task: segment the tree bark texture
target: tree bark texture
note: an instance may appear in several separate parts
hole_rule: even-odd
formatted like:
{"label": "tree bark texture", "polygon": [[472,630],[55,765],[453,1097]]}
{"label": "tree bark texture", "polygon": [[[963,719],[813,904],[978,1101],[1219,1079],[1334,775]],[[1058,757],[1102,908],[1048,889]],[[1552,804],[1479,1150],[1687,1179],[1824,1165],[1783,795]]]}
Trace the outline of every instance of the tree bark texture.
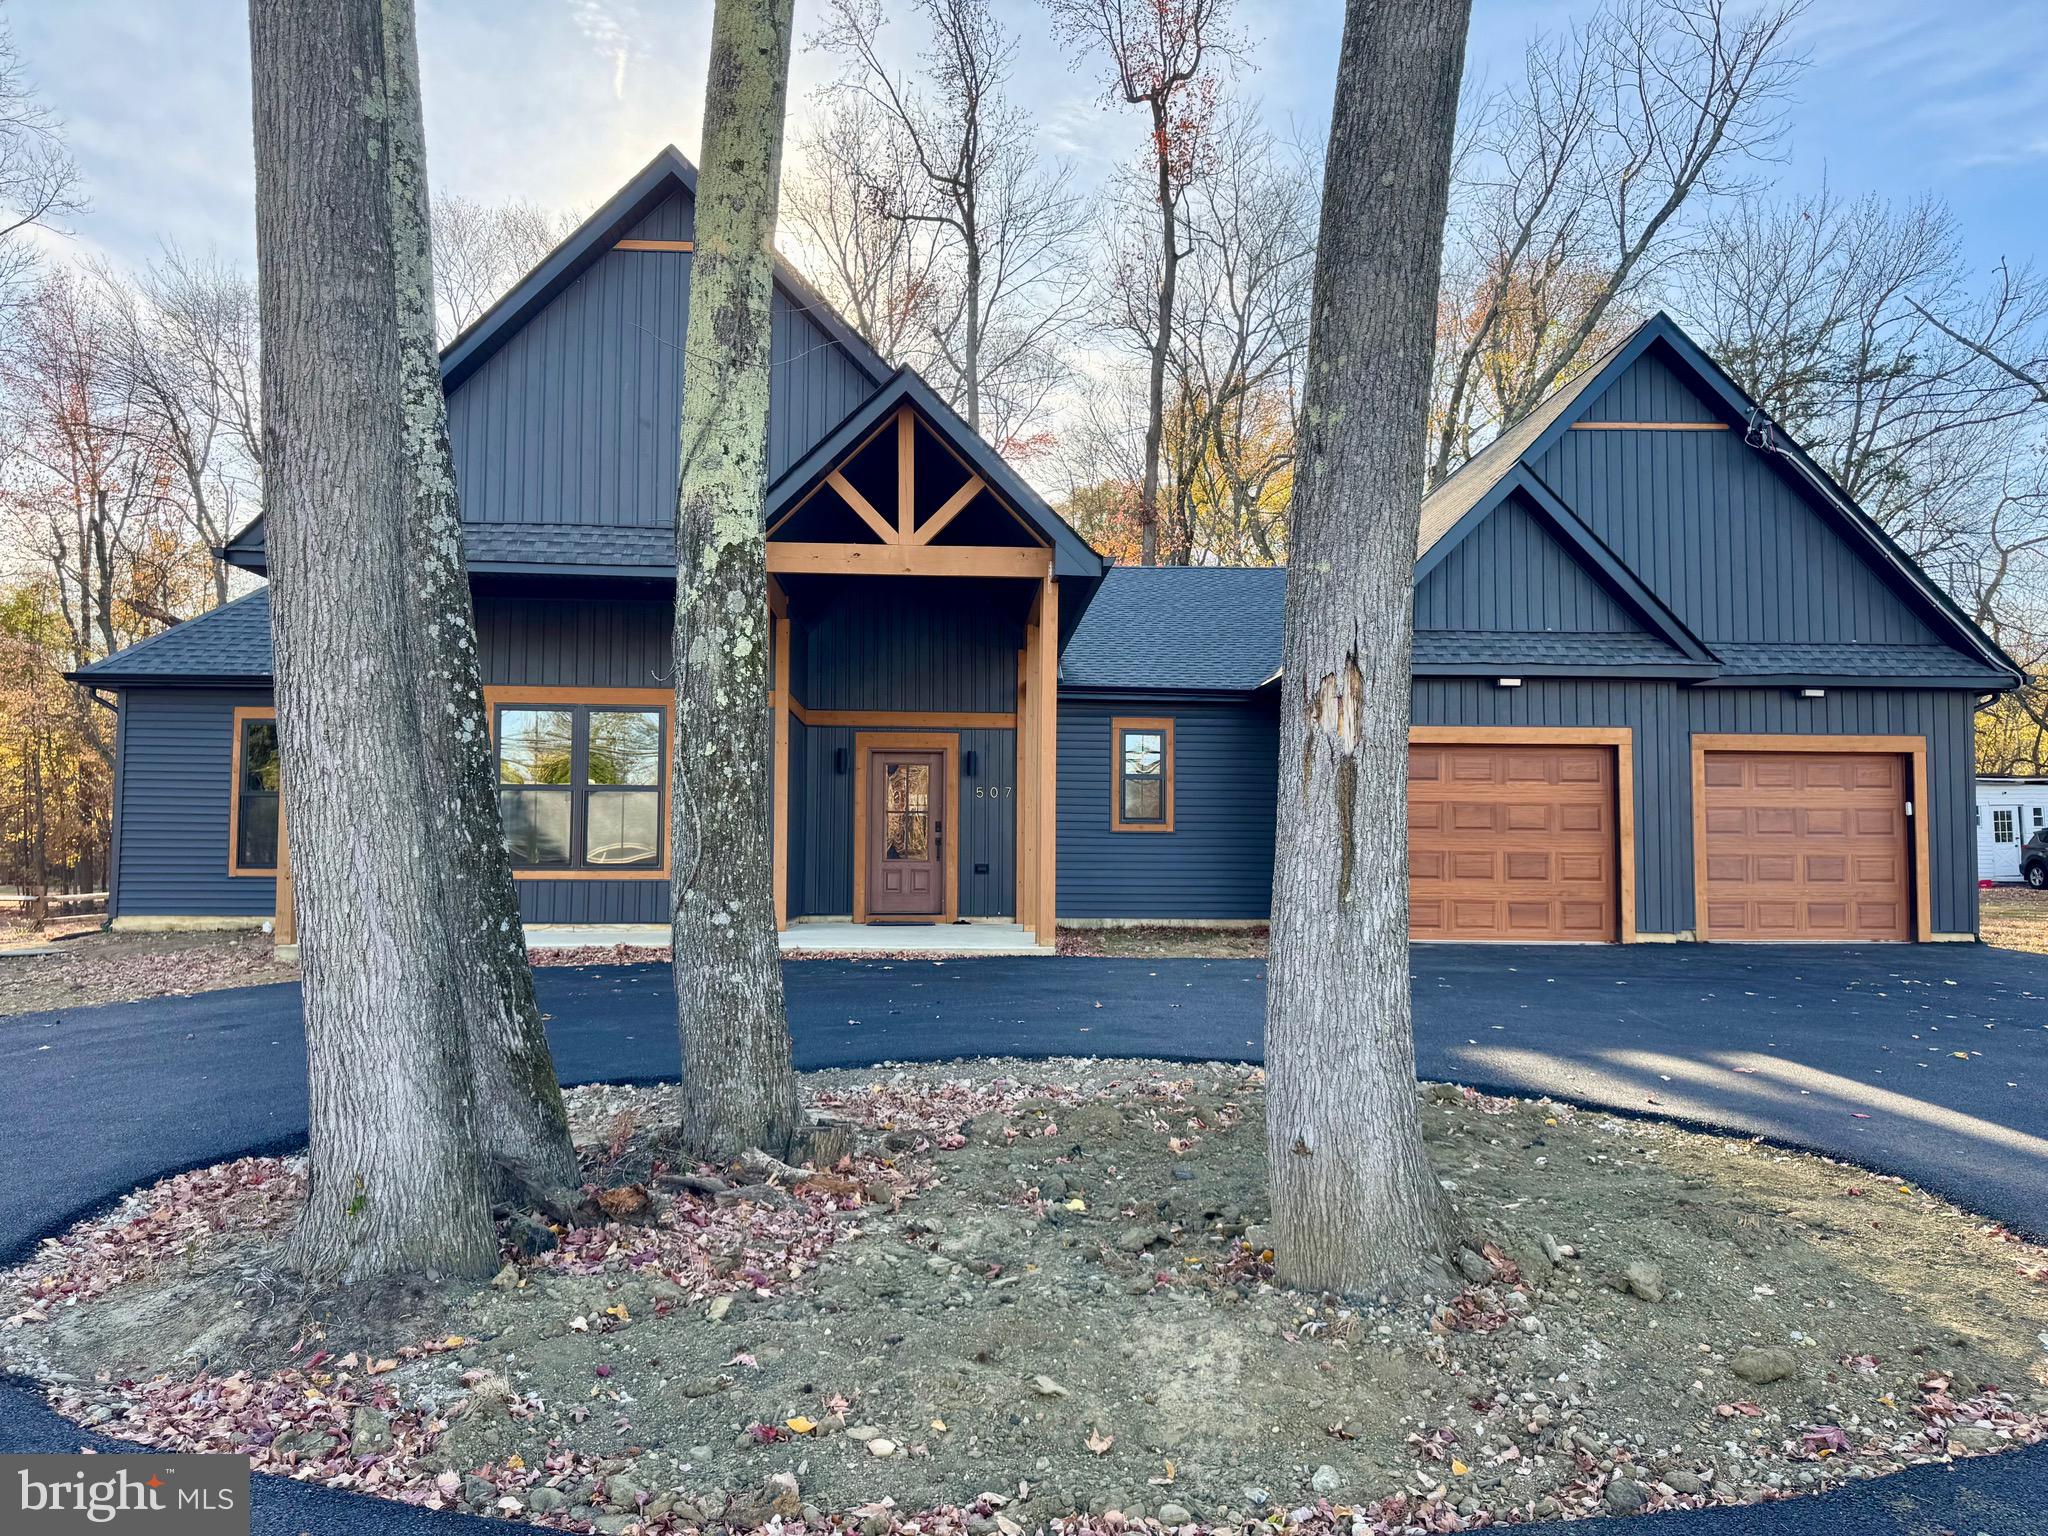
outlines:
{"label": "tree bark texture", "polygon": [[1286,602],[1278,817],[1267,1032],[1268,1128],[1277,1262],[1283,1278],[1300,1287],[1355,1295],[1408,1289],[1439,1271],[1447,1247],[1443,1199],[1422,1142],[1414,1068],[1407,934],[1406,763],[1411,684],[1412,574],[1424,480],[1427,403],[1448,174],[1470,0],[1350,0],[1344,29],[1316,264]]}
{"label": "tree bark texture", "polygon": [[500,1197],[534,1201],[556,1214],[568,1214],[582,1179],[528,964],[513,875],[497,809],[495,768],[437,349],[426,160],[412,0],[382,0],[389,103],[390,178],[408,499],[406,508],[407,604],[418,662],[416,703],[434,835],[431,845],[451,937],[450,959],[468,1040],[483,1151]]}
{"label": "tree bark texture", "polygon": [[687,1145],[707,1156],[753,1148],[779,1153],[794,1144],[800,1118],[784,1001],[772,894],[770,665],[764,530],[773,238],[794,0],[717,0],[712,28],[684,366],[675,647],[677,702],[672,807],[673,951],[682,1062],[682,1135]]}
{"label": "tree bark texture", "polygon": [[284,1248],[285,1263],[313,1277],[351,1280],[405,1273],[489,1274],[497,1262],[460,1009],[448,973],[448,927],[429,852],[438,833],[422,765],[414,681],[418,671],[406,613],[405,474],[391,220],[389,127],[380,0],[259,0],[251,8],[257,220],[273,638],[284,814],[298,890],[309,1083],[310,1186],[305,1210]]}

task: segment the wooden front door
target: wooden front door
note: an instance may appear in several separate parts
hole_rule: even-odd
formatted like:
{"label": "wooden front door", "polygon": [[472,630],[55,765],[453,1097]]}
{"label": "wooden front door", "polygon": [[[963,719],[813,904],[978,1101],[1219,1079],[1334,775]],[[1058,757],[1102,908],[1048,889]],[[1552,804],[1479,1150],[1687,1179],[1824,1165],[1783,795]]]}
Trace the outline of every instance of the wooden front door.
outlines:
{"label": "wooden front door", "polygon": [[892,751],[877,749],[871,754],[867,804],[867,913],[874,917],[939,917],[945,912],[944,840],[951,830],[944,825],[946,797],[942,777],[945,755],[936,751]]}
{"label": "wooden front door", "polygon": [[1880,753],[1772,751],[1709,751],[1703,760],[1702,936],[1710,940],[1910,940],[1914,934],[1908,817],[1910,761],[1903,755]]}

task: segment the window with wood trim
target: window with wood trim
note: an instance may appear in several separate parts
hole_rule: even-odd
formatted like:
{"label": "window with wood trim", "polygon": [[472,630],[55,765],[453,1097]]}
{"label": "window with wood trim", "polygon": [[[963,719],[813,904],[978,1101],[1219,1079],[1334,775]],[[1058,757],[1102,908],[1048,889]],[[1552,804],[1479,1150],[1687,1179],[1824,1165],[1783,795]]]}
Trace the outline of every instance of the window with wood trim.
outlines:
{"label": "window with wood trim", "polygon": [[234,711],[234,740],[230,816],[230,849],[229,870],[230,876],[275,876],[278,867],[280,814],[278,741],[274,710],[251,708]]}
{"label": "window with wood trim", "polygon": [[665,870],[665,708],[608,702],[580,703],[551,699],[503,702],[494,707],[501,820],[515,871],[617,875]]}
{"label": "window with wood trim", "polygon": [[1175,757],[1174,750],[1175,721],[1171,718],[1118,718],[1112,721],[1112,831],[1169,832],[1174,830]]}
{"label": "window with wood trim", "polygon": [[1998,808],[1993,810],[1993,842],[1999,844],[2008,844],[2015,841],[2015,814],[2012,809]]}

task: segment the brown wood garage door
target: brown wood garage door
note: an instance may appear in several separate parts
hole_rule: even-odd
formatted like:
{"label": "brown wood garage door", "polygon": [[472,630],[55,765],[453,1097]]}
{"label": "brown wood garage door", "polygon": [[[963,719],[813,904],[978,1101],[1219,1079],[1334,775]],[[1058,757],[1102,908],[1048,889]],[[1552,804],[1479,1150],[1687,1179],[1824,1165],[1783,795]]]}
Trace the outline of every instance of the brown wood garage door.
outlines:
{"label": "brown wood garage door", "polygon": [[1907,940],[1913,937],[1907,803],[1910,779],[1907,757],[1881,753],[1709,751],[1702,765],[1702,929],[1708,940]]}
{"label": "brown wood garage door", "polygon": [[1619,936],[1615,753],[1610,748],[1527,745],[1410,745],[1409,758],[1410,931],[1412,939],[1613,941]]}

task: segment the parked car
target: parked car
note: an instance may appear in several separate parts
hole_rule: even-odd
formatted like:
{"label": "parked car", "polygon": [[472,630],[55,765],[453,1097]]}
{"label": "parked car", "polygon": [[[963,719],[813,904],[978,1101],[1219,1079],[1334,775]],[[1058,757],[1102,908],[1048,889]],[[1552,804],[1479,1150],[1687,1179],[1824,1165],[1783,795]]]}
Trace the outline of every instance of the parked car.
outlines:
{"label": "parked car", "polygon": [[2021,849],[2021,877],[2028,886],[2037,890],[2048,889],[2048,827],[2034,832]]}

